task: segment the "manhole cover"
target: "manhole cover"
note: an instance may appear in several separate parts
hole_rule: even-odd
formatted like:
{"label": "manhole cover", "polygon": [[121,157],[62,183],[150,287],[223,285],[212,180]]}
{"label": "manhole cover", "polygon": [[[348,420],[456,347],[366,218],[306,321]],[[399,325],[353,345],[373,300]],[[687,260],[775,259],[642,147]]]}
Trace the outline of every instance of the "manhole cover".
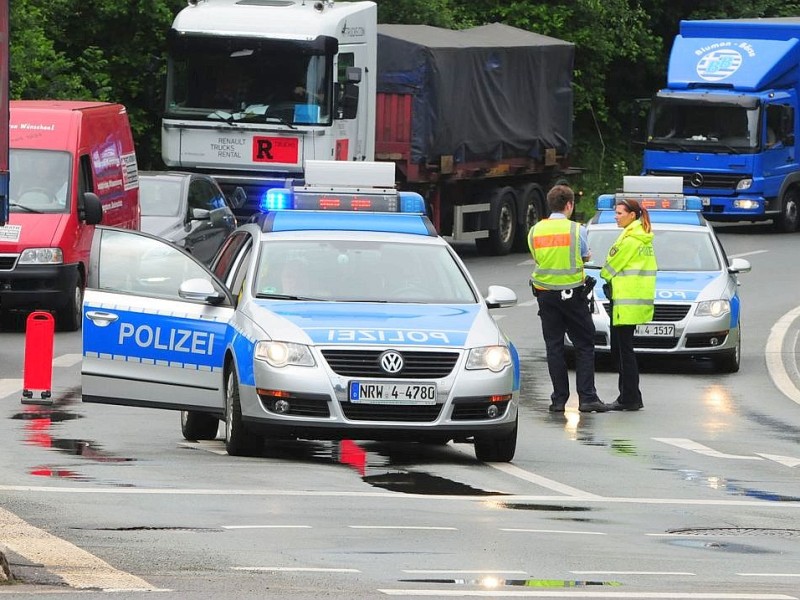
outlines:
{"label": "manhole cover", "polygon": [[796,529],[749,528],[735,527],[722,527],[720,528],[692,528],[668,530],[667,533],[671,534],[705,536],[708,535],[719,536],[761,536],[784,537],[800,537],[800,530]]}

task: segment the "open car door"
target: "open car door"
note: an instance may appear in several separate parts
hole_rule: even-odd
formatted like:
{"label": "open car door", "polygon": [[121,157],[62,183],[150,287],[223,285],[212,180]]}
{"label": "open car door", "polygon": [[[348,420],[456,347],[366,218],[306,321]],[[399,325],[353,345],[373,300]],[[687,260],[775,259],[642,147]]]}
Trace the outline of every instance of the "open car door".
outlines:
{"label": "open car door", "polygon": [[97,227],[94,233],[89,272],[83,307],[83,346],[82,387],[83,401],[178,410],[193,410],[222,415],[224,403],[222,365],[230,330],[229,324],[234,312],[234,300],[224,285],[197,260],[166,241],[136,231]]}

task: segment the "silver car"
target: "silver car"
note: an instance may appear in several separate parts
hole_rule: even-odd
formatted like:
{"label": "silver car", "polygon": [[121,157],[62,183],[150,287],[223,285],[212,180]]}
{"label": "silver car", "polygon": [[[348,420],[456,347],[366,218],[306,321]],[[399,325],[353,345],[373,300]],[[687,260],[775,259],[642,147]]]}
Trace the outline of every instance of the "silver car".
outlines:
{"label": "silver car", "polygon": [[[358,191],[359,212],[273,210],[229,236],[210,268],[161,240],[138,232],[98,228],[92,251],[93,265],[84,303],[83,401],[182,410],[182,434],[188,439],[214,439],[220,421],[224,422],[226,450],[233,455],[256,455],[265,438],[359,439],[473,443],[478,460],[511,461],[516,448],[520,376],[517,352],[489,314],[489,309],[514,305],[517,296],[509,288],[490,286],[484,298],[456,252],[439,236],[423,213],[361,212],[369,196]],[[384,191],[380,199],[397,205]],[[312,193],[302,196],[306,206]]]}
{"label": "silver car", "polygon": [[[731,373],[739,370],[742,338],[742,309],[738,289],[738,274],[749,272],[751,268],[749,261],[740,258],[728,259],[722,246],[712,227],[701,214],[699,205],[690,210],[649,210],[654,235],[653,242],[658,268],[653,322],[635,327],[634,348],[639,353],[710,358],[718,371]],[[586,274],[597,279],[593,317],[596,329],[595,350],[601,353],[610,353],[610,304],[603,291],[599,273],[609,249],[621,232],[614,220],[613,203],[600,204],[601,208],[587,225],[588,235],[593,261],[586,264]]]}

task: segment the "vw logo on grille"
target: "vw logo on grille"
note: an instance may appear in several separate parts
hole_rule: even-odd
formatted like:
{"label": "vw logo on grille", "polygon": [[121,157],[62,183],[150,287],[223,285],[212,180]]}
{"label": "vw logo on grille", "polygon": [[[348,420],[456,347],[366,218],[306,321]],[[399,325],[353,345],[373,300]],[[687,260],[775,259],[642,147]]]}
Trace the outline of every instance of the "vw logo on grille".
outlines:
{"label": "vw logo on grille", "polygon": [[689,179],[689,183],[695,188],[699,188],[703,185],[704,181],[704,176],[700,173],[693,173]]}
{"label": "vw logo on grille", "polygon": [[380,357],[380,366],[386,373],[393,374],[397,374],[403,369],[404,363],[402,356],[397,351],[385,351]]}

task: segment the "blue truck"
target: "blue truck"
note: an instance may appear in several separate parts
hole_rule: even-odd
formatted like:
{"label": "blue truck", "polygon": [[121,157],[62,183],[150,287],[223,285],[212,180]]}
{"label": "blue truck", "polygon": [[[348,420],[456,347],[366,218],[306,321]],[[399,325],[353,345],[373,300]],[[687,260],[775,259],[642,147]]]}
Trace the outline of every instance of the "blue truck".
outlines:
{"label": "blue truck", "polygon": [[800,93],[800,18],[761,18],[756,19],[702,20],[682,21],[671,51],[668,68],[667,87],[657,92],[650,107],[643,162],[643,175],[682,176],[685,194],[702,197],[705,217],[711,221],[772,221],[776,230],[783,232],[797,231],[800,220],[800,165],[798,161],[798,97]]}

